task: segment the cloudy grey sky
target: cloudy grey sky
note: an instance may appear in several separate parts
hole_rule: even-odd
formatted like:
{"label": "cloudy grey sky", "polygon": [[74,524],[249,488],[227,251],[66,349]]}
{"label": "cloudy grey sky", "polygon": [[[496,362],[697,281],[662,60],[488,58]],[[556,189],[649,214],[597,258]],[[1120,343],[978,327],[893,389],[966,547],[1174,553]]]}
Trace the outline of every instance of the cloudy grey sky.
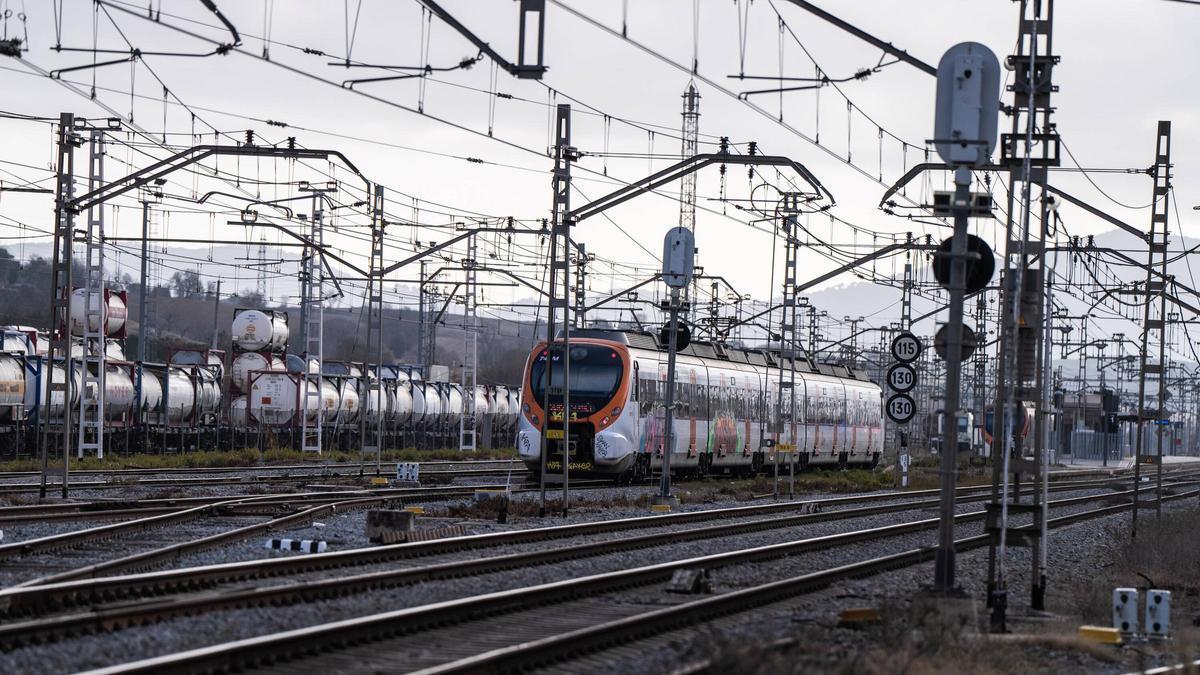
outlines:
{"label": "cloudy grey sky", "polygon": [[[270,143],[293,134],[305,147],[341,149],[371,179],[389,186],[391,216],[439,226],[478,214],[535,221],[549,210],[548,106],[575,100],[574,144],[587,154],[578,164],[576,205],[664,166],[679,152],[680,95],[690,75],[667,61],[686,66],[698,54],[702,143],[727,135],[741,153],[752,140],[766,153],[789,156],[812,170],[837,198],[838,223],[817,215],[806,221],[813,237],[859,253],[905,232],[946,236],[941,227],[890,217],[875,208],[884,189],[918,159],[932,131],[934,79],[904,64],[890,65],[867,78],[823,90],[751,97],[758,110],[723,92],[773,86],[729,79],[738,72],[810,77],[816,65],[834,78],[876,65],[881,53],[782,0],[567,1],[563,3],[638,43],[607,33],[553,2],[546,9],[546,76],[542,83],[513,79],[484,60],[470,70],[436,73],[431,78],[340,87],[343,79],[383,74],[375,70],[327,65],[346,57],[365,63],[449,66],[477,51],[438,19],[423,25],[421,5],[411,0],[319,1],[227,0],[217,3],[243,35],[242,53],[196,58],[148,55],[140,62],[64,74],[79,92],[97,86],[97,100],[174,144],[187,145],[194,129],[212,141],[210,125],[239,139],[248,128]],[[1199,58],[1200,7],[1157,0],[1059,0],[1055,36],[1058,128],[1079,163],[1090,168],[1144,168],[1151,165],[1156,120],[1173,120],[1176,193],[1184,219],[1199,200],[1188,180],[1196,173],[1197,95],[1193,65]],[[89,63],[91,54],[53,51],[59,33],[64,47],[93,47],[115,50],[205,52],[213,45],[172,30],[171,25],[222,42],[228,35],[197,0],[150,2],[162,11],[161,24],[144,19],[147,2],[110,2],[97,13],[87,0],[66,0],[57,26],[51,2],[6,1],[8,36],[29,34],[28,53],[0,64],[7,112],[54,117],[62,110],[99,118],[110,113],[61,83],[31,73]],[[987,44],[1003,59],[1014,44],[1018,5],[1008,0],[824,0],[820,6],[933,64],[949,46],[969,39]],[[701,265],[761,299],[771,290],[771,228],[740,208],[770,191],[751,184],[743,167],[732,167],[723,186],[715,167],[699,175],[697,233]],[[576,236],[598,255],[593,293],[623,287],[653,268],[663,233],[678,221],[677,185],[643,196],[579,226]],[[1151,200],[1148,177],[1110,172],[1091,175],[1106,196],[1078,173],[1063,173],[1055,183],[1140,227],[1150,220],[1145,206]],[[0,119],[5,141],[0,156],[4,183],[46,179],[53,152],[50,125]],[[503,0],[446,0],[445,6],[504,55],[515,55],[517,4]],[[196,205],[171,203],[170,236],[246,238],[245,228],[224,226],[230,213],[186,213]],[[0,214],[35,227],[48,228],[52,205],[46,196],[3,194]],[[280,163],[222,163],[247,179],[277,183],[306,171]],[[389,245],[389,258],[405,256],[411,241],[445,240],[446,229],[404,227]],[[139,216],[128,198],[109,216],[110,234],[135,235]],[[1085,235],[1110,229],[1078,209],[1061,209],[1070,234]],[[802,278],[833,268],[837,254],[815,247],[803,253]],[[135,164],[165,153],[142,140],[113,154]],[[249,288],[254,271],[201,264],[202,274],[226,276]],[[899,291],[880,289],[876,307],[858,307],[884,323]],[[334,242],[360,261],[367,248],[350,228]],[[180,176],[178,191],[222,189],[223,182]],[[940,175],[909,190],[917,202],[944,183]],[[524,297],[524,292],[497,287],[489,291],[493,300]],[[998,244],[994,225],[979,223],[980,235]],[[270,198],[279,186],[246,184]],[[25,235],[6,221],[0,237]],[[773,170],[763,173],[769,183],[784,184]],[[365,221],[347,213],[346,228]],[[272,62],[255,58],[267,48]]]}

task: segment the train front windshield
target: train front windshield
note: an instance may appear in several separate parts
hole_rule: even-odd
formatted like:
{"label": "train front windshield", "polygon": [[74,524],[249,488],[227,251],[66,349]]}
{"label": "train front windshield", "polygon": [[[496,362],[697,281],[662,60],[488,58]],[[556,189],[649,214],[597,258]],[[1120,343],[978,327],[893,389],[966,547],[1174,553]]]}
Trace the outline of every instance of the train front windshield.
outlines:
{"label": "train front windshield", "polygon": [[569,370],[569,389],[571,410],[576,415],[591,414],[605,405],[615,396],[621,382],[623,363],[618,353],[611,348],[595,345],[571,345],[569,352],[569,369],[563,368],[561,348],[554,351],[550,367],[546,368],[551,350],[543,349],[534,362],[530,374],[530,384],[535,400],[540,403],[545,401],[548,369],[552,380],[552,396],[551,411],[557,407],[561,412],[561,391],[564,386],[564,370]]}

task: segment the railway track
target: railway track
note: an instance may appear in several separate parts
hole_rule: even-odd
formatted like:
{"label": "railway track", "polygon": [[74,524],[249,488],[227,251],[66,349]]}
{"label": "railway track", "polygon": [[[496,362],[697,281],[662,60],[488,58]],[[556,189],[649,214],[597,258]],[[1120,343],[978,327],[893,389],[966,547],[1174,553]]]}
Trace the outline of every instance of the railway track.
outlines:
{"label": "railway track", "polygon": [[[82,606],[91,608],[86,612],[0,624],[0,645],[11,647],[31,640],[143,624],[148,620],[234,607],[290,604],[434,580],[472,576],[690,541],[715,539],[832,520],[842,520],[936,507],[937,499],[920,499],[822,512],[812,507],[853,505],[853,497],[818,501],[744,507],[578,524],[338,552],[324,555],[252,561],[135,575],[26,586],[0,591],[0,611],[11,617],[37,617]],[[593,541],[521,553],[462,559],[417,566],[267,585],[247,583],[264,578],[449,553],[470,552],[496,546],[583,535],[763,515],[772,517],[664,532]],[[814,547],[855,542],[857,533],[807,540]],[[904,533],[936,527],[936,519],[905,524],[887,532]],[[1093,495],[1057,501],[1058,507],[1105,499],[1108,495]],[[215,592],[216,585],[238,583],[241,587]],[[962,516],[963,523],[982,518],[982,512]],[[965,496],[964,501],[987,499],[986,495]],[[865,530],[867,538],[876,536],[876,530]],[[779,515],[788,510],[799,512]]]}
{"label": "railway track", "polygon": [[[385,495],[397,498],[437,499],[472,496],[476,490],[486,489],[499,490],[509,488],[516,492],[524,492],[533,489],[522,483],[514,484],[486,484],[466,486],[441,486],[402,488],[369,488],[339,489],[297,493],[154,498],[127,500],[68,502],[0,507],[0,523],[36,521],[40,519],[61,520],[72,520],[72,516],[78,516],[78,520],[97,520],[135,515],[157,510],[162,512],[185,509],[194,506],[212,505],[223,501],[255,499],[283,501],[303,499],[313,500],[342,498],[348,495],[360,495],[364,496]],[[580,481],[572,484],[572,488],[586,489],[607,486],[605,481]]]}
{"label": "railway track", "polygon": [[[352,470],[374,471],[374,462],[310,462],[305,464],[275,465],[200,467],[101,469],[72,469],[70,473],[74,475],[109,475],[120,476],[164,474],[173,475],[213,474],[252,471],[309,471],[315,468],[326,470]],[[496,459],[494,460],[445,460],[419,461],[423,472],[435,473],[446,470],[467,469],[493,469],[515,467],[523,464],[517,459]],[[39,478],[40,471],[0,471],[0,479],[19,478]]]}
{"label": "railway track", "polygon": [[[345,480],[358,480],[364,476],[357,473],[341,473],[334,470],[299,474],[259,474],[239,476],[182,478],[119,478],[112,480],[78,481],[69,483],[68,488],[72,490],[111,490],[137,488],[173,488],[212,487],[246,485],[269,485],[285,483],[308,483],[314,481]],[[506,466],[494,469],[463,469],[431,471],[422,471],[422,480],[452,480],[456,478],[509,475],[523,480],[531,474],[522,467],[518,471]],[[0,495],[19,495],[40,491],[39,483],[26,483],[0,483]]]}
{"label": "railway track", "polygon": [[[287,564],[284,560],[269,561],[279,569],[291,564],[292,571],[303,570],[309,563],[320,569],[338,565],[352,566],[393,559],[393,551],[398,558],[552,540],[556,538],[632,530],[644,527],[701,522],[723,518],[744,517],[909,498],[915,499],[936,497],[938,491],[931,489],[901,493],[881,493],[694,511],[519,530],[428,542],[415,546],[402,544],[353,550],[328,554],[311,563],[302,558]],[[477,487],[464,488],[405,488],[389,490],[367,490],[350,493],[318,493],[254,496],[231,498],[194,498],[173,507],[178,511],[119,524],[103,526],[0,546],[0,558],[67,548],[92,540],[107,538],[118,532],[135,532],[153,525],[167,525],[202,516],[215,506],[230,510],[253,506],[271,508],[303,502],[312,505],[334,503],[350,497],[400,499],[415,497],[423,499],[472,496]],[[1051,491],[1081,490],[1111,486],[1111,481],[1077,481],[1054,486]],[[987,498],[987,487],[959,487],[960,501],[977,501]],[[808,517],[813,522],[828,519],[825,515],[813,514]],[[160,500],[148,500],[149,509],[159,508]],[[11,507],[15,510],[32,509],[36,513],[39,507]],[[514,492],[533,491],[534,488],[519,488]],[[242,577],[246,573],[238,569],[237,575]],[[909,502],[921,506],[928,504],[921,502]],[[0,521],[6,516],[0,509]],[[881,510],[894,509],[894,504]]]}
{"label": "railway track", "polygon": [[[924,561],[932,557],[933,548],[912,549],[697,600],[648,607],[644,602],[600,602],[604,595],[664,583],[678,570],[720,568],[936,528],[935,518],[690,558],[473,596],[271,634],[100,669],[96,673],[205,672],[248,669],[285,663],[304,656],[308,669],[373,669],[381,664],[372,657],[382,655],[394,669],[398,655],[415,651],[409,636],[422,633],[420,655],[404,663],[423,672],[492,672],[536,667],[727,614],[744,611],[823,588],[839,580],[867,575]],[[1049,519],[1052,528],[1126,511],[1130,504],[1118,504]],[[512,635],[517,643],[446,661],[444,645],[456,645],[459,650],[477,649],[482,632],[488,635],[486,642]],[[960,551],[987,543],[987,534],[957,539],[956,546]],[[1057,501],[1055,507],[1092,501],[1100,497],[1090,496]],[[959,514],[958,522],[981,520],[985,512]],[[1171,500],[1197,496],[1198,490],[1164,497]],[[488,618],[488,631],[481,631],[473,622]],[[522,640],[521,634],[536,634],[538,639]]]}

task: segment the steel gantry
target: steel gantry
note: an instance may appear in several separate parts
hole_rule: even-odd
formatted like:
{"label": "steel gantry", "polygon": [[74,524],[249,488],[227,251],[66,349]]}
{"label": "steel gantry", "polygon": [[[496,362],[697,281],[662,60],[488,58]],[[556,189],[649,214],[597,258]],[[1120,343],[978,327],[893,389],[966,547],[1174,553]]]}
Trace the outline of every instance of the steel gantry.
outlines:
{"label": "steel gantry", "polygon": [[[1045,506],[1041,490],[1033,490],[1029,502],[1021,501],[1021,481],[1026,478],[1036,486],[1047,478],[1044,435],[1039,431],[1050,419],[1042,405],[1045,380],[1042,361],[1045,293],[1043,252],[1046,228],[1040,227],[1040,235],[1033,233],[1034,186],[1039,189],[1042,223],[1048,210],[1045,168],[1059,165],[1059,140],[1052,118],[1053,69],[1060,58],[1053,53],[1053,0],[1021,0],[1016,54],[1007,57],[1013,71],[1011,129],[1001,137],[1001,165],[1009,170],[1005,256],[1003,269],[999,359],[994,413],[992,455],[992,498],[987,507],[987,530],[989,534],[988,599],[993,631],[1005,631],[1008,600],[1006,559],[1008,545],[1023,545],[1032,548],[1031,608],[1044,609],[1046,574],[1041,564],[1044,541]],[[1033,447],[1028,449],[1023,431],[1027,402],[1034,405]],[[1014,527],[1010,519],[1017,515],[1029,516],[1025,527]]]}
{"label": "steel gantry", "polygon": [[[1167,252],[1169,240],[1168,218],[1171,183],[1170,169],[1171,122],[1159,121],[1157,127],[1155,161],[1152,171],[1153,185],[1150,228],[1146,236],[1148,248],[1146,267],[1147,271],[1139,358],[1140,366],[1135,446],[1134,489],[1131,529],[1132,536],[1136,538],[1140,502],[1141,467],[1143,463],[1157,463],[1156,498],[1153,503],[1157,515],[1161,515],[1163,438],[1164,424],[1168,419],[1166,408],[1166,394],[1167,290],[1170,278],[1167,274]],[[1157,452],[1154,456],[1144,453],[1145,423],[1148,417],[1154,422]],[[1147,388],[1155,386],[1155,404],[1152,411],[1147,411]],[[1158,352],[1153,358],[1150,350]]]}
{"label": "steel gantry", "polygon": [[[802,213],[803,197],[797,193],[784,193],[779,202],[780,229],[784,240],[784,258],[781,313],[779,327],[779,378],[775,413],[771,428],[776,446],[773,453],[775,468],[775,493],[778,494],[779,458],[782,453],[788,458],[788,496],[794,496],[794,475],[796,467],[797,431],[803,428],[798,412],[796,362],[804,351],[799,329],[798,268],[799,243],[797,216]],[[790,442],[781,444],[786,435]]]}
{"label": "steel gantry", "polygon": [[[40,378],[46,385],[37,384],[39,390],[45,392],[43,404],[35,411],[35,422],[41,426],[38,438],[41,469],[39,496],[45,498],[49,477],[58,476],[61,480],[61,496],[67,499],[73,411],[69,402],[72,388],[69,364],[70,348],[71,295],[73,290],[72,269],[75,212],[71,207],[74,197],[74,150],[83,143],[75,128],[75,115],[62,112],[58,123],[55,201],[55,216],[51,278],[50,342],[47,354],[40,367]],[[49,409],[55,400],[64,402],[61,423],[55,426],[49,419]],[[56,382],[54,365],[61,359],[66,364],[63,369],[64,381]],[[50,466],[51,449],[57,449],[61,456],[61,466]]]}
{"label": "steel gantry", "polygon": [[367,353],[373,355],[375,360],[375,369],[372,376],[368,363],[364,363],[363,373],[366,384],[361,406],[363,412],[360,416],[361,457],[364,468],[367,455],[375,454],[376,476],[381,475],[381,457],[385,438],[383,429],[387,399],[383,387],[383,283],[384,245],[386,222],[384,218],[385,191],[383,185],[375,184],[372,196],[371,242],[369,272],[367,279],[368,320]]}
{"label": "steel gantry", "polygon": [[[547,300],[546,337],[548,348],[545,371],[545,399],[542,403],[545,417],[545,433],[541,433],[540,504],[540,514],[546,515],[546,484],[553,479],[547,471],[550,455],[549,437],[552,431],[561,433],[556,446],[561,453],[562,513],[566,517],[569,509],[570,424],[570,369],[571,291],[570,230],[577,219],[572,218],[570,206],[571,164],[578,158],[578,152],[571,144],[571,106],[561,103],[556,110],[554,133],[554,165],[552,183],[552,205],[549,239],[549,296]],[[553,408],[556,399],[562,401],[557,420]],[[552,428],[554,422],[561,422],[561,431]],[[562,375],[554,375],[559,367]]]}
{"label": "steel gantry", "polygon": [[[83,341],[80,361],[80,386],[78,394],[78,427],[77,452],[80,460],[89,452],[99,458],[104,457],[104,435],[107,320],[108,314],[104,284],[104,240],[104,205],[97,203],[87,209],[86,219],[84,284],[83,289],[83,318],[74,322],[80,324],[80,332]],[[105,151],[105,131],[93,128],[90,132],[88,191],[93,191],[103,184],[103,174]],[[68,325],[68,333],[75,333],[74,325]]]}
{"label": "steel gantry", "polygon": [[476,397],[479,325],[478,314],[478,276],[477,237],[472,236],[467,239],[467,255],[462,264],[465,274],[463,312],[463,325],[464,347],[461,375],[461,381],[463,401],[463,412],[460,418],[459,433],[459,450],[464,451],[474,451],[477,446],[478,421],[476,419]]}
{"label": "steel gantry", "polygon": [[324,403],[322,394],[324,313],[324,273],[320,258],[324,243],[324,214],[322,193],[314,191],[310,216],[309,240],[314,244],[305,250],[302,262],[302,289],[301,306],[302,342],[304,346],[302,371],[300,379],[301,419],[301,451],[322,454]]}

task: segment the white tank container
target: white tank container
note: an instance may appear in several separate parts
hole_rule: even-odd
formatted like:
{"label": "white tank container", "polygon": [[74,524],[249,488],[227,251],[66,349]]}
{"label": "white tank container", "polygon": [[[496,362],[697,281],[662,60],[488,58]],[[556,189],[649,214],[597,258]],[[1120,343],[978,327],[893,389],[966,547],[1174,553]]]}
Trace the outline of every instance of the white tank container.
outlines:
{"label": "white tank container", "polygon": [[26,355],[36,355],[36,350],[35,340],[28,333],[17,331],[6,330],[0,333],[0,352],[16,353]]}
{"label": "white tank container", "polygon": [[432,385],[427,383],[414,381],[412,387],[414,406],[414,415],[413,424],[427,427],[436,424],[443,408],[437,389]]}
{"label": "white tank container", "polygon": [[289,373],[273,373],[261,376],[255,380],[248,394],[250,419],[265,425],[274,426],[284,425],[291,422],[296,413],[298,398],[298,389],[297,380]]}
{"label": "white tank container", "polygon": [[357,422],[360,411],[360,396],[357,390],[357,380],[353,379],[344,379],[340,382],[338,418],[342,424],[349,424]]}
{"label": "white tank container", "polygon": [[211,351],[207,353],[206,360],[206,364],[215,368],[214,369],[218,382],[223,379],[224,373],[224,365],[222,355]]}
{"label": "white tank container", "polygon": [[142,374],[142,384],[141,399],[138,404],[141,410],[147,413],[159,413],[162,402],[162,385],[159,376],[149,369],[143,369]]}
{"label": "white tank container", "polygon": [[199,415],[217,414],[220,404],[220,388],[219,381],[211,371],[203,368],[196,368],[198,398],[197,405]]}
{"label": "white tank container", "polygon": [[44,361],[28,360],[25,366],[26,383],[25,394],[26,415],[31,414],[36,405],[43,404],[39,414],[42,420],[61,420],[63,413],[64,401],[68,401],[73,407],[77,402],[76,393],[81,385],[81,378],[77,368],[72,368],[71,373],[73,385],[70,387],[71,399],[66,399],[66,392],[56,391],[50,395],[48,370],[52,369],[55,383],[62,383],[66,381],[66,371],[62,363],[57,363],[52,366],[42,366],[39,385],[34,386],[36,368]]}
{"label": "white tank container", "polygon": [[493,395],[494,406],[492,410],[493,418],[493,428],[497,431],[505,431],[508,427],[510,411],[509,391],[507,387],[498,386]]}
{"label": "white tank container", "polygon": [[176,368],[170,368],[168,372],[166,394],[164,398],[166,417],[167,422],[171,424],[177,424],[190,419],[196,408],[196,392],[193,387],[192,381],[184,370]]}
{"label": "white tank container", "polygon": [[281,351],[286,347],[288,336],[288,325],[282,317],[277,317],[274,313],[257,310],[247,310],[238,313],[233,319],[231,330],[232,341],[235,347],[244,351],[258,351],[262,350]]}
{"label": "white tank container", "polygon": [[[127,315],[127,309],[121,297],[115,293],[107,293],[107,300],[101,299],[101,322],[100,326],[93,320],[89,326],[90,330],[100,330],[103,324],[105,335],[117,335],[124,326]],[[71,323],[71,334],[77,336],[83,336],[86,311],[87,290],[79,287],[72,292],[70,303]]]}
{"label": "white tank container", "polygon": [[21,362],[14,357],[6,354],[0,354],[0,422],[10,422],[15,421],[17,411],[13,410],[13,406],[22,406],[25,402],[25,369]]}
{"label": "white tank container", "polygon": [[391,391],[394,401],[391,413],[393,422],[398,428],[405,429],[411,428],[413,413],[413,395],[411,389],[411,383],[406,381],[397,381],[395,386]]}
{"label": "white tank container", "polygon": [[474,407],[476,424],[477,428],[481,424],[483,419],[491,415],[492,403],[488,393],[487,387],[482,385],[476,385],[475,390],[475,400]]}
{"label": "white tank container", "polygon": [[521,388],[508,388],[509,411],[508,416],[507,428],[511,430],[517,426],[521,408]]}
{"label": "white tank container", "polygon": [[448,387],[443,387],[444,421],[448,428],[456,428],[460,423],[463,411],[463,393],[461,385],[453,384]]}
{"label": "white tank container", "polygon": [[[337,420],[340,409],[340,393],[337,385],[331,380],[327,378],[320,378],[320,411],[323,425],[333,425]],[[308,417],[310,423],[316,420],[315,411],[309,410]],[[310,381],[307,385],[310,391],[315,385]],[[357,401],[354,406],[357,407]]]}
{"label": "white tank container", "polygon": [[135,396],[133,381],[127,369],[114,365],[106,365],[104,386],[105,390],[105,417],[109,420],[118,420],[131,414],[134,408]]}
{"label": "white tank container", "polygon": [[254,371],[273,371],[282,372],[286,371],[286,363],[283,358],[254,352],[247,352],[237,356],[231,365],[231,385],[233,389],[240,392],[245,390],[248,379]]}
{"label": "white tank container", "polygon": [[237,396],[232,401],[230,409],[230,420],[233,427],[242,428],[247,426],[247,412],[246,410],[248,398],[245,396]]}
{"label": "white tank container", "polygon": [[114,339],[107,339],[105,349],[106,359],[121,361],[126,361],[124,346],[121,341]]}
{"label": "white tank container", "polygon": [[[378,423],[381,416],[386,424],[390,419],[391,412],[394,407],[394,397],[391,391],[391,383],[385,381],[378,390],[372,390],[368,385],[365,395],[360,396],[361,414],[366,415],[366,423],[372,426]],[[373,371],[367,376],[369,384],[377,381]]]}

